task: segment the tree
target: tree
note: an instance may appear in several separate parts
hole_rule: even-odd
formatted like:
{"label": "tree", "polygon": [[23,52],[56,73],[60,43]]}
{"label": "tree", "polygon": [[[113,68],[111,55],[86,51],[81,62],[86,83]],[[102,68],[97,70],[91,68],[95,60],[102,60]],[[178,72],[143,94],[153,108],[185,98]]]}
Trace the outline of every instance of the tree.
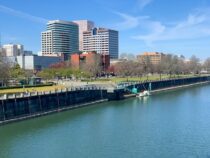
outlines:
{"label": "tree", "polygon": [[143,64],[144,70],[144,72],[147,76],[148,79],[148,74],[151,73],[153,73],[153,69],[154,71],[153,66],[151,62],[149,57],[147,56],[146,56],[142,64]]}
{"label": "tree", "polygon": [[128,77],[133,75],[135,71],[134,68],[135,68],[134,63],[133,61],[126,61],[118,63],[115,65],[115,70],[116,74],[123,77],[127,77],[127,81],[128,79]]}
{"label": "tree", "polygon": [[10,77],[17,79],[23,79],[25,77],[25,73],[23,69],[21,69],[19,64],[15,64],[15,66],[10,69]]}
{"label": "tree", "polygon": [[205,61],[203,66],[205,70],[209,71],[210,69],[210,58],[207,58]]}
{"label": "tree", "polygon": [[60,62],[56,63],[52,64],[51,63],[50,68],[56,68],[54,69],[62,68],[66,68],[68,66],[67,62]]}
{"label": "tree", "polygon": [[160,80],[162,79],[162,75],[164,71],[164,63],[163,62],[159,62],[154,68],[154,70],[158,75],[159,73],[160,78],[159,76]]}
{"label": "tree", "polygon": [[38,73],[37,75],[42,78],[47,80],[50,79],[54,79],[56,76],[56,70],[51,68],[47,68],[49,69],[45,69],[39,72]]}
{"label": "tree", "polygon": [[97,75],[99,75],[102,71],[102,69],[101,56],[97,54],[95,55],[94,55],[90,61],[86,61],[83,63],[81,63],[81,67],[80,70],[85,73],[88,74],[93,77],[97,77]]}
{"label": "tree", "polygon": [[159,74],[160,75],[160,79],[163,77],[161,76],[163,73],[171,75],[170,76],[170,79],[172,74],[174,75],[178,75],[183,73],[187,73],[188,69],[188,68],[185,63],[184,60],[184,56],[179,57],[175,55],[169,54],[163,56],[160,63],[155,66],[155,72]]}
{"label": "tree", "polygon": [[2,82],[2,85],[6,85],[9,78],[9,67],[10,69],[8,62],[4,59],[6,58],[2,58],[4,57],[0,54],[0,75],[1,73],[0,78],[0,85]]}
{"label": "tree", "polygon": [[138,62],[133,62],[132,66],[133,65],[132,67],[134,68],[132,68],[133,72],[132,74],[136,76],[140,77],[141,80],[142,75],[143,77],[144,71],[142,64]]}
{"label": "tree", "polygon": [[198,74],[200,72],[201,68],[201,66],[199,62],[200,62],[200,59],[198,58],[194,55],[192,56],[191,56],[189,64],[189,67],[192,73],[193,71],[194,74]]}

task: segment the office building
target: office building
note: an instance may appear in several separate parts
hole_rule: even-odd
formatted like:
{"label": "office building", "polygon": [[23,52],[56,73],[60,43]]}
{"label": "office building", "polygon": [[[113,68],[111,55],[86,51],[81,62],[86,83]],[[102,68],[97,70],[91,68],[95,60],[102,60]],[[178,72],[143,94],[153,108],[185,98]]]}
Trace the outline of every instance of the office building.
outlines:
{"label": "office building", "polygon": [[23,55],[24,53],[24,46],[20,44],[17,44],[17,47],[18,51],[17,49],[18,53],[16,54],[20,55]]}
{"label": "office building", "polygon": [[49,21],[47,24],[47,31],[43,32],[42,32],[41,36],[42,36],[42,43],[41,45],[42,49],[41,49],[43,57],[44,56],[56,56],[56,54],[69,53],[71,53],[79,50],[79,36],[78,38],[79,29],[77,24],[72,22],[59,20],[52,20],[54,21]]}
{"label": "office building", "polygon": [[5,44],[7,45],[3,45],[1,49],[2,49],[2,52],[3,56],[14,56],[23,55],[24,51],[24,46],[19,44]]}
{"label": "office building", "polygon": [[148,58],[150,62],[154,65],[156,65],[160,63],[163,56],[165,56],[165,54],[157,52],[146,52],[141,55],[138,55],[137,58],[138,61],[142,62],[147,60]]}
{"label": "office building", "polygon": [[18,49],[17,45],[13,44],[5,44],[7,45],[3,45],[2,49],[3,47],[3,54],[6,56],[17,56],[18,54]]}
{"label": "office building", "polygon": [[118,40],[118,31],[102,28],[95,28],[90,31],[87,31],[83,32],[83,50],[86,51],[90,52],[91,51],[96,51],[97,53],[110,56],[110,59],[118,59],[119,52]]}
{"label": "office building", "polygon": [[33,52],[28,50],[24,50],[24,55],[27,56],[33,55]]}
{"label": "office building", "polygon": [[83,32],[87,31],[91,31],[94,27],[94,22],[86,20],[79,20],[75,21],[72,21],[77,24],[78,24],[79,28],[79,50],[82,51],[83,51]]}
{"label": "office building", "polygon": [[50,66],[51,65],[57,63],[61,61],[61,58],[59,57],[50,57],[44,56],[30,55],[26,56],[23,55],[19,56],[14,56],[6,57],[6,59],[10,64],[11,66],[17,64],[19,64],[22,69],[29,70],[34,70],[39,71],[45,68],[49,68]]}
{"label": "office building", "polygon": [[7,56],[17,56],[18,54],[18,52],[17,45],[9,44],[4,45],[2,46],[3,52],[4,55]]}

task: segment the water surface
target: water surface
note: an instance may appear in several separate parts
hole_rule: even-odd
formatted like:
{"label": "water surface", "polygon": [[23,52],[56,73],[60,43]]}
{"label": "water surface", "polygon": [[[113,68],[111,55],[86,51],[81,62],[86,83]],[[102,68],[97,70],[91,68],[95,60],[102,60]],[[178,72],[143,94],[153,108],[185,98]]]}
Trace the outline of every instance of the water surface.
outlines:
{"label": "water surface", "polygon": [[60,113],[3,126],[0,126],[0,158],[71,158],[139,158],[143,157],[152,158],[156,157],[165,158],[195,158],[199,157],[210,158],[210,85],[205,86],[190,88],[154,95],[144,99],[134,98],[126,100],[99,104],[85,108]]}

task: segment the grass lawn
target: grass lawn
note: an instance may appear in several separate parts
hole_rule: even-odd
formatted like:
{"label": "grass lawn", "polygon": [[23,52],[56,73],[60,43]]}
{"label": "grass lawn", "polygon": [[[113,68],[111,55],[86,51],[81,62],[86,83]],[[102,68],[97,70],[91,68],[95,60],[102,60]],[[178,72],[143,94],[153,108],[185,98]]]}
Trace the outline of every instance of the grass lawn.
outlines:
{"label": "grass lawn", "polygon": [[[48,86],[38,87],[24,88],[20,88],[10,89],[0,90],[0,95],[5,94],[10,94],[26,92],[36,92],[34,91],[40,92],[55,91],[55,89],[60,90],[65,88],[65,86],[63,85],[56,85],[52,86]],[[94,82],[97,83],[105,83],[110,84],[110,82],[114,83],[125,82],[128,80],[129,81],[146,81],[147,79],[150,80],[159,80],[160,78],[160,76],[158,75],[151,75],[153,76],[148,76],[148,78],[145,76],[140,78],[140,77],[121,77],[116,77],[100,79],[89,81],[87,82],[90,82],[94,84]],[[176,78],[191,77],[195,77],[195,76],[190,74],[188,75],[182,75],[176,76],[172,75],[171,78]],[[162,75],[161,78],[164,79],[168,79],[171,77],[168,75]]]}
{"label": "grass lawn", "polygon": [[[146,81],[147,79],[150,80],[154,81],[155,80],[159,80],[160,78],[160,76],[158,75],[151,75],[153,76],[148,76],[148,79],[147,76],[139,77],[116,77],[105,79],[98,79],[95,81],[103,81],[101,82],[111,81],[116,83],[120,82],[133,81]],[[190,74],[188,75],[172,75],[171,78],[180,78],[189,77],[193,77],[195,76]],[[169,79],[170,77],[170,75],[162,75],[161,78],[164,79]]]}
{"label": "grass lawn", "polygon": [[36,87],[24,88],[20,88],[10,89],[0,90],[0,94],[9,94],[20,93],[28,91],[29,92],[36,92],[34,91],[40,92],[45,91],[43,92],[48,91],[55,91],[55,89],[60,90],[60,89],[64,89],[65,87],[61,85],[54,85],[56,86],[52,86]]}

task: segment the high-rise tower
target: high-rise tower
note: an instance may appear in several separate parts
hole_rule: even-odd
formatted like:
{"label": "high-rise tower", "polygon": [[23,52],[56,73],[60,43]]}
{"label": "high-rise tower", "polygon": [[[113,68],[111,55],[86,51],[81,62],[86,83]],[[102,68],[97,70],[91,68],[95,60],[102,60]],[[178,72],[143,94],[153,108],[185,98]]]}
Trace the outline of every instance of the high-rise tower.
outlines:
{"label": "high-rise tower", "polygon": [[97,53],[110,56],[110,59],[118,59],[119,51],[118,31],[113,30],[109,29],[101,28],[95,28],[90,31],[83,32],[83,50],[86,51],[96,51]]}
{"label": "high-rise tower", "polygon": [[87,31],[91,31],[94,27],[94,22],[87,20],[79,20],[75,21],[72,21],[77,24],[78,24],[79,28],[79,50],[82,51],[83,51],[83,32]]}
{"label": "high-rise tower", "polygon": [[55,56],[62,53],[70,53],[75,52],[79,50],[79,39],[78,37],[79,29],[77,24],[69,21],[55,20],[51,21],[50,20],[47,24],[47,31],[43,32],[42,31],[41,37],[42,35],[42,54],[45,56]]}

